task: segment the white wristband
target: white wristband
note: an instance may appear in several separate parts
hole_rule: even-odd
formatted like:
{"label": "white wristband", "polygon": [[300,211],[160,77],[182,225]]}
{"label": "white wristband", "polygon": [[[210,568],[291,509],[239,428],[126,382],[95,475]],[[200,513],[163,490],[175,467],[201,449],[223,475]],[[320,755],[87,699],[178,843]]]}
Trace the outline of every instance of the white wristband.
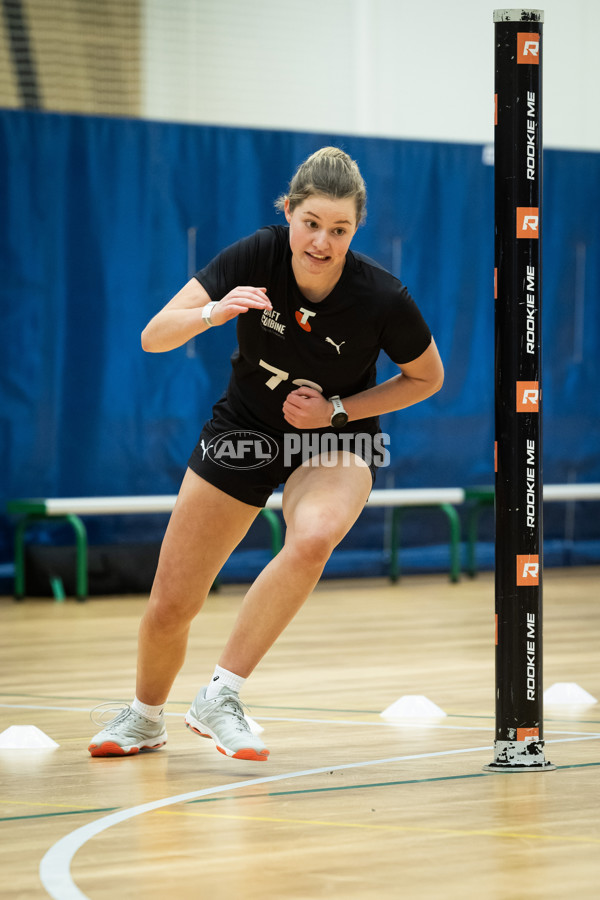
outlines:
{"label": "white wristband", "polygon": [[211,320],[211,315],[218,301],[211,301],[205,305],[202,309],[202,320],[209,328],[214,326],[215,323]]}

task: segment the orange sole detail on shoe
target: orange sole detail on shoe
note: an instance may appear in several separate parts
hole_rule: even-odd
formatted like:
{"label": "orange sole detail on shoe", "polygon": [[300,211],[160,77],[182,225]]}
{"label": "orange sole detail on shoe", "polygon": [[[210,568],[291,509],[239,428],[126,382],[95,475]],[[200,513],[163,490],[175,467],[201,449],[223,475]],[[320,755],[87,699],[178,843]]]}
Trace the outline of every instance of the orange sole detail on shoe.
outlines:
{"label": "orange sole detail on shoe", "polygon": [[203,733],[187,722],[185,723],[188,729],[189,729],[197,735],[205,738],[212,739],[212,736],[208,734]]}
{"label": "orange sole detail on shoe", "polygon": [[[229,752],[215,742],[216,748],[221,753],[231,758],[241,759],[253,761],[267,761],[270,751],[265,749],[259,752],[251,748],[243,748],[235,753]],[[186,720],[184,720],[187,728],[197,735],[206,738],[214,740],[214,736],[202,732],[191,724]]]}
{"label": "orange sole detail on shoe", "polygon": [[122,750],[124,749],[114,742],[105,742],[99,745],[89,745],[88,749],[92,757],[123,756],[135,755],[142,751],[150,751],[159,749],[166,744],[166,740],[150,747],[139,748],[135,747],[128,751]]}
{"label": "orange sole detail on shoe", "polygon": [[265,749],[264,751],[258,752],[252,748],[244,748],[232,754],[227,752],[225,749],[217,745],[218,751],[227,756],[232,758],[253,761],[267,761],[269,756],[270,751]]}
{"label": "orange sole detail on shoe", "polygon": [[94,757],[117,756],[133,755],[139,752],[138,748],[134,748],[131,750],[126,752],[118,744],[111,742],[103,742],[102,744],[98,745],[91,744],[88,748],[90,754]]}

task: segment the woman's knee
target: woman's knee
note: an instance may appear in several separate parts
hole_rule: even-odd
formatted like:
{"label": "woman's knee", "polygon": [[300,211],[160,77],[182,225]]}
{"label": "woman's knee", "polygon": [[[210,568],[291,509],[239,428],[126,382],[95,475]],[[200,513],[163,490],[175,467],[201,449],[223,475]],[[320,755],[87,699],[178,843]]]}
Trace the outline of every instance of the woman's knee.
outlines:
{"label": "woman's knee", "polygon": [[183,585],[176,577],[170,577],[168,572],[161,571],[159,567],[154,580],[147,610],[147,614],[154,622],[158,626],[169,630],[187,626],[200,611],[210,588],[210,584]]}
{"label": "woman's knee", "polygon": [[287,550],[297,556],[300,564],[307,565],[324,566],[340,539],[335,530],[324,524],[320,527],[316,522],[313,527],[303,530],[288,531],[286,538],[286,546]]}

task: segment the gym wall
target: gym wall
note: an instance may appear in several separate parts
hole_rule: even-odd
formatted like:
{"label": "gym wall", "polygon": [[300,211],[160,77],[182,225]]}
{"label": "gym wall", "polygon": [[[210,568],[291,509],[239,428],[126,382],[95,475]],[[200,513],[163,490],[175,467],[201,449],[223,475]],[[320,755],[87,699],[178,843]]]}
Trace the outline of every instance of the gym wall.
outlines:
{"label": "gym wall", "polygon": [[[121,3],[66,0],[50,5],[28,0],[4,4],[0,43],[0,195],[5,227],[0,249],[0,294],[3,348],[0,378],[2,502],[8,497],[175,492],[209,406],[226,384],[235,328],[228,326],[167,355],[143,354],[138,336],[149,318],[220,248],[266,223],[280,220],[272,205],[298,163],[318,146],[337,142],[359,161],[369,188],[368,219],[354,243],[407,283],[435,333],[448,373],[443,391],[422,405],[382,421],[391,436],[392,465],[379,474],[378,486],[470,485],[493,482],[493,172],[486,146],[492,138],[492,11],[465,1],[458,20],[447,4],[429,4],[430,22],[410,3],[362,2],[319,5],[322,28],[312,28],[311,4],[296,4],[223,2]],[[592,4],[577,0],[579,14],[551,25],[555,3],[546,3],[546,129],[556,147],[579,146],[581,150],[549,149],[545,152],[544,268],[544,477],[547,482],[600,481],[599,320],[599,254],[600,153],[597,117],[584,114],[592,64],[585,50],[589,25],[598,15]],[[598,561],[600,526],[593,505],[554,505],[546,510],[547,562]],[[352,574],[360,551],[372,554],[364,570],[379,573],[385,513],[371,511],[353,531],[336,571]],[[96,542],[160,540],[165,520],[119,518],[94,522],[89,536]],[[405,523],[404,544],[429,549],[419,559],[425,568],[435,565],[434,547],[443,542],[443,526],[430,517]],[[0,520],[0,565],[11,560],[12,532],[5,517]],[[564,86],[557,90],[558,52],[550,53],[560,30]],[[401,52],[392,52],[389,22],[393,21]],[[391,364],[382,359],[381,380],[393,372]],[[232,126],[208,123],[220,112]],[[565,94],[576,72],[581,88]],[[16,45],[14,13],[22,12]],[[489,521],[481,537],[491,538]]]}

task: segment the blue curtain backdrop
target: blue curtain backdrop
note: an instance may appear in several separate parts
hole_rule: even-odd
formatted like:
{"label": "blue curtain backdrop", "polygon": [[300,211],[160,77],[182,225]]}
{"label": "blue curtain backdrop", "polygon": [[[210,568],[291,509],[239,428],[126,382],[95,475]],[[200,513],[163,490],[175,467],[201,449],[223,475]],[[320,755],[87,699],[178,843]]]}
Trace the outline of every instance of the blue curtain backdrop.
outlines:
{"label": "blue curtain backdrop", "polygon": [[[447,369],[444,391],[414,408],[383,419],[391,438],[392,465],[379,474],[378,485],[417,486],[493,483],[493,168],[483,163],[480,146],[170,124],[0,110],[0,207],[2,214],[0,289],[2,328],[0,459],[2,505],[10,497],[175,493],[202,424],[227,381],[235,334],[231,324],[166,355],[145,354],[140,347],[140,330],[191,275],[223,247],[260,226],[281,220],[273,205],[298,163],[316,148],[330,142],[342,146],[359,162],[369,191],[367,224],[360,229],[353,244],[398,275],[416,298],[433,331]],[[600,154],[547,150],[544,159],[544,477],[547,482],[600,481],[600,301]],[[579,504],[574,518],[563,509],[546,510],[546,539],[573,548],[573,541],[597,559],[600,542],[597,508]],[[165,522],[133,517],[92,523],[91,540],[159,540]],[[382,547],[381,514],[365,514],[343,545],[351,551],[337,570],[354,573],[361,551]],[[429,516],[406,541],[431,545],[443,538],[444,527]],[[0,564],[12,558],[12,530],[5,516],[0,521]],[[380,381],[396,369],[382,358]]]}

